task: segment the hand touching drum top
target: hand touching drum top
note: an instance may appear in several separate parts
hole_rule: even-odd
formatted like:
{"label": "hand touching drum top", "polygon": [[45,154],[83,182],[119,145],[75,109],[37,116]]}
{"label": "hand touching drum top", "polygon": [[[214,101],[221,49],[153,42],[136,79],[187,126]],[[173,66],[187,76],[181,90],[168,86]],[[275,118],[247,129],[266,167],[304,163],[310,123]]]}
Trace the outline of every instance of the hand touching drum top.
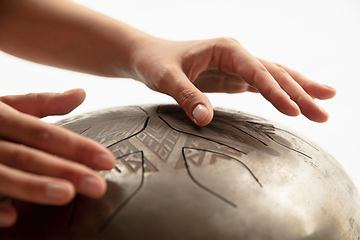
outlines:
{"label": "hand touching drum top", "polygon": [[208,124],[212,118],[212,109],[209,99],[201,92],[215,92],[238,93],[247,91],[258,92],[269,101],[281,112],[294,117],[299,114],[299,109],[309,119],[318,122],[324,122],[328,120],[328,114],[316,104],[313,98],[324,99],[332,98],[335,94],[335,90],[330,87],[321,85],[306,78],[301,74],[281,65],[255,58],[248,52],[235,40],[226,38],[183,42],[177,42],[154,38],[145,41],[134,55],[134,64],[137,74],[134,78],[141,80],[152,89],[170,95],[176,100],[195,123],[202,126]]}

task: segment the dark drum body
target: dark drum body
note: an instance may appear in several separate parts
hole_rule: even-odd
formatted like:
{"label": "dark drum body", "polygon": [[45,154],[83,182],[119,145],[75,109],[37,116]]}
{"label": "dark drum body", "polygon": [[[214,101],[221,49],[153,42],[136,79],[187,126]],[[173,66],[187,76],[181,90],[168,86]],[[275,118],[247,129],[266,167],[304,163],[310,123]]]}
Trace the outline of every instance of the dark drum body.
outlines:
{"label": "dark drum body", "polygon": [[352,181],[337,161],[318,146],[269,121],[247,114],[230,110],[216,109],[213,121],[208,126],[199,127],[192,123],[180,107],[176,105],[147,105],[114,108],[85,114],[61,121],[58,125],[97,141],[112,151],[116,158],[116,165],[112,170],[98,172],[107,180],[108,190],[101,199],[92,199],[79,195],[67,206],[43,206],[12,199],[13,203],[19,210],[19,222],[11,228],[0,230],[0,239],[97,239],[101,240],[116,239],[128,240],[133,239],[175,240],[194,239],[244,239],[248,240],[337,239],[341,240],[358,239],[360,227],[359,194]]}

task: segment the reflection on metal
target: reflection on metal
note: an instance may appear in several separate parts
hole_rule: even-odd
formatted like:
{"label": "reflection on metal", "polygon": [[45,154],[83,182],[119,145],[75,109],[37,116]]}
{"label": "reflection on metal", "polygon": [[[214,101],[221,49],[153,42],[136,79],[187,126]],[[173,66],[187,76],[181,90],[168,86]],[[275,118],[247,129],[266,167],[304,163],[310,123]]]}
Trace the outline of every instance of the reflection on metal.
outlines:
{"label": "reflection on metal", "polygon": [[103,198],[95,200],[79,195],[69,205],[60,207],[44,206],[14,201],[19,210],[19,222],[12,228],[0,230],[0,239],[187,239],[245,239],[249,240],[268,239],[358,239],[360,228],[359,195],[354,185],[337,161],[317,146],[261,118],[234,111],[216,109],[213,122],[205,127],[196,127],[181,109],[174,105],[138,106],[115,108],[87,114],[62,121],[58,124],[99,142],[113,152],[117,159],[115,167],[110,171],[99,172],[108,181],[108,190]]}

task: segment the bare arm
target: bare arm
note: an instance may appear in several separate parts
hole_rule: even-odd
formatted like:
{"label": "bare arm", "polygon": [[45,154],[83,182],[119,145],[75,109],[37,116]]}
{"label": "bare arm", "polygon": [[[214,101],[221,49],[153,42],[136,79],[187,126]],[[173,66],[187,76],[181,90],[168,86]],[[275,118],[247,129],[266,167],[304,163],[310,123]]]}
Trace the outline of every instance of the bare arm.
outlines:
{"label": "bare arm", "polygon": [[68,0],[1,0],[0,5],[0,49],[10,54],[24,59],[43,64],[71,70],[109,77],[132,77],[132,72],[130,58],[135,46],[141,37],[149,37],[148,35],[129,26],[123,23],[84,7]]}

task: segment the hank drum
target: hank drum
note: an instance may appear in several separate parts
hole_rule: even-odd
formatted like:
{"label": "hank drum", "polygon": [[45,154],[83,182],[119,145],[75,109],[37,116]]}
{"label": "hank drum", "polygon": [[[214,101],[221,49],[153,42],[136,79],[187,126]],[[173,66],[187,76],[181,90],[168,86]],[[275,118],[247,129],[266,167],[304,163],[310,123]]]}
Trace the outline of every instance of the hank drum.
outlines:
{"label": "hank drum", "polygon": [[191,122],[181,108],[175,105],[121,107],[93,112],[59,122],[61,126],[99,142],[113,152],[116,158],[116,165],[112,170],[99,172],[107,180],[108,190],[104,197],[95,200],[79,195],[67,206],[44,206],[12,200],[19,210],[19,222],[11,228],[0,230],[0,239],[137,239],[172,239],[220,239],[273,240],[312,239],[340,240],[359,239],[360,226],[359,194],[352,181],[337,161],[325,151],[311,142],[275,124],[255,116],[229,110],[216,109],[213,121],[207,127],[199,127]]}

